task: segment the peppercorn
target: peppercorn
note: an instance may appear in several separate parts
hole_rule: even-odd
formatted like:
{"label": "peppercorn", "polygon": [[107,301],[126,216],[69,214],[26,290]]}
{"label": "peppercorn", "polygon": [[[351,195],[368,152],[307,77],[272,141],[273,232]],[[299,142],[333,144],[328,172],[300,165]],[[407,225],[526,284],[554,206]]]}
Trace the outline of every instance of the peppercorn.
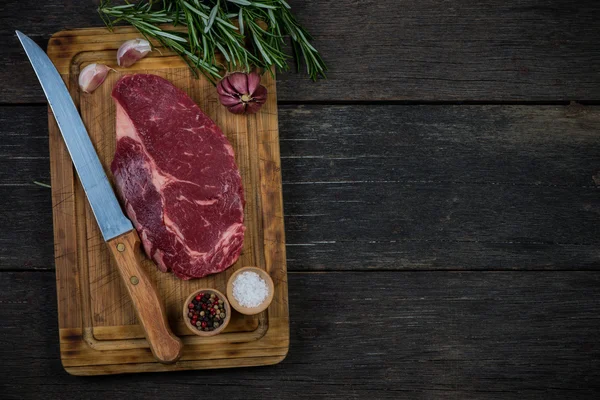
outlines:
{"label": "peppercorn", "polygon": [[224,305],[224,300],[213,294],[204,292],[196,295],[188,305],[189,309],[188,316],[190,324],[195,328],[202,331],[212,331],[220,327],[222,327],[227,315]]}

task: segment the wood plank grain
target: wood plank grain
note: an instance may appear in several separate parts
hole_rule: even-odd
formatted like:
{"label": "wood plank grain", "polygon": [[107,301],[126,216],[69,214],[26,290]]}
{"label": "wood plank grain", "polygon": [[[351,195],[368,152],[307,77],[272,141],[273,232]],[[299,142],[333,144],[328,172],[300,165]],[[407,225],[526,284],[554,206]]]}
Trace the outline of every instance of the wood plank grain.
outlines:
{"label": "wood plank grain", "polygon": [[16,107],[0,107],[0,126],[2,126],[0,136],[0,224],[3,228],[0,234],[0,268],[15,268],[22,269],[51,267],[54,263],[53,241],[52,236],[51,195],[50,189],[35,185],[34,181],[50,184],[48,145],[48,134],[47,123],[43,117],[48,108],[41,106],[28,107],[18,106]]}
{"label": "wood plank grain", "polygon": [[[280,127],[285,221],[289,267],[293,270],[379,269],[600,269],[600,199],[598,195],[600,108],[592,106],[397,106],[283,106],[280,110]],[[0,107],[0,118],[10,130],[0,145],[0,189],[5,199],[3,221],[14,230],[0,230],[0,265],[4,268],[52,268],[53,263],[48,190],[31,184],[32,179],[47,180],[47,142],[38,121],[44,118],[46,107]],[[21,245],[32,235],[39,239],[23,252]],[[20,152],[28,154],[28,158],[14,158]]]}
{"label": "wood plank grain", "polygon": [[400,268],[502,269],[507,268],[565,268],[576,265],[580,268],[599,268],[599,260],[596,249],[599,235],[598,170],[600,115],[595,108],[574,104],[564,107],[474,106],[285,106],[280,111],[285,210],[290,266],[321,269]]}
{"label": "wood plank grain", "polygon": [[600,108],[573,103],[568,106],[555,106],[463,105],[457,106],[437,105],[405,106],[391,105],[303,106],[289,105],[280,107],[280,137],[285,183],[338,182],[394,182],[401,185],[423,183],[462,183],[486,185],[513,185],[563,187],[593,187],[600,183],[598,159],[600,122]]}
{"label": "wood plank grain", "polygon": [[[293,9],[300,20],[315,37],[315,45],[321,52],[330,68],[328,80],[313,84],[302,74],[284,73],[279,76],[278,88],[280,101],[326,100],[359,100],[514,101],[600,100],[600,78],[597,73],[600,63],[600,54],[596,45],[600,38],[597,22],[600,18],[600,4],[596,2],[577,2],[562,0],[541,3],[535,0],[508,2],[496,0],[440,2],[435,0],[411,0],[400,3],[343,0],[332,2],[310,0],[292,2]],[[38,43],[45,44],[52,33],[62,29],[103,25],[96,13],[97,2],[72,0],[39,2],[31,0],[8,1],[2,8],[3,23],[0,29],[0,53],[8,68],[0,69],[0,103],[43,102],[42,92],[14,35],[15,27],[32,35]]]}
{"label": "wood plank grain", "polygon": [[[367,396],[380,399],[449,398],[472,399],[532,399],[597,398],[600,393],[600,319],[600,273],[596,272],[454,272],[293,273],[289,275],[292,332],[290,354],[282,364],[273,367],[211,371],[189,372],[104,377],[100,379],[84,379],[66,375],[60,364],[57,339],[54,275],[49,272],[2,272],[0,282],[0,352],[3,356],[0,375],[12,377],[0,383],[5,398],[53,398],[68,392],[70,398],[103,399],[108,397],[149,398],[160,392],[175,398],[197,398],[198,393],[220,398],[259,397],[270,394],[275,398],[296,399],[315,398],[358,399]],[[368,291],[360,290],[369,282]]]}
{"label": "wood plank grain", "polygon": [[28,182],[20,184],[16,183],[12,185],[0,185],[0,226],[2,227],[0,235],[0,270],[7,269],[54,269],[54,253],[51,199],[50,188],[40,187]]}

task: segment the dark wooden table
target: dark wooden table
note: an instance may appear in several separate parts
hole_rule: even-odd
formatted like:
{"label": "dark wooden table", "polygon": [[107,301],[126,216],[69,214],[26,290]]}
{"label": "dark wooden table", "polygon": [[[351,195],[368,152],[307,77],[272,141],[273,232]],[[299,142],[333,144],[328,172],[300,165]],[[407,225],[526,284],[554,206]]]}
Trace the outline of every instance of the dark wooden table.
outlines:
{"label": "dark wooden table", "polygon": [[600,2],[592,1],[411,0],[391,2],[336,0],[291,2],[299,18],[310,30],[330,67],[329,80],[312,83],[302,75],[280,74],[278,79],[291,321],[291,350],[285,362],[273,367],[91,378],[72,377],[64,372],[59,361],[50,191],[31,182],[49,182],[47,109],[43,95],[13,32],[19,28],[44,46],[51,33],[62,29],[100,25],[95,2],[77,0],[9,1],[0,4],[0,276],[0,399],[217,398],[358,398],[555,399],[600,397]]}

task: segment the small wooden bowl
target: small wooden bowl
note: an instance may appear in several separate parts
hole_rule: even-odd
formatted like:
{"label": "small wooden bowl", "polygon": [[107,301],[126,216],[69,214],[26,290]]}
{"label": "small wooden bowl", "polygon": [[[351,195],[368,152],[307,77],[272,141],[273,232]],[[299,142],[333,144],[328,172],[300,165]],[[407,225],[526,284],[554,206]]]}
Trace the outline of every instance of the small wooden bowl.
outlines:
{"label": "small wooden bowl", "polygon": [[[227,326],[230,320],[231,316],[231,308],[229,303],[225,295],[216,289],[204,288],[195,291],[187,298],[183,306],[183,318],[186,325],[193,333],[199,336],[207,337],[216,335],[223,331]],[[188,316],[189,311],[188,304],[192,302],[196,295],[201,292],[206,293],[213,294],[223,300],[225,308],[226,314],[225,318],[217,329],[210,331],[203,331],[199,330],[193,325],[192,325]]]}
{"label": "small wooden bowl", "polygon": [[[269,274],[265,270],[255,267],[243,267],[234,273],[230,278],[227,284],[227,296],[233,308],[239,312],[246,315],[255,315],[265,310],[271,304],[274,294],[274,284]],[[269,293],[267,297],[259,307],[246,307],[241,305],[235,298],[233,294],[233,283],[239,274],[250,271],[257,273],[267,284]]]}

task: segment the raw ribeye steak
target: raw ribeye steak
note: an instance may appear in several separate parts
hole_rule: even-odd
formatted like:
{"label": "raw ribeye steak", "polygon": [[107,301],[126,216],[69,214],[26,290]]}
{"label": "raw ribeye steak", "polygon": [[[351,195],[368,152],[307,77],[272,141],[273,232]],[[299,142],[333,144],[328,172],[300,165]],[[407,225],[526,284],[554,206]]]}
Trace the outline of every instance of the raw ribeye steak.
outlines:
{"label": "raw ribeye steak", "polygon": [[157,264],[162,271],[171,271],[182,279],[189,279],[223,271],[235,262],[241,253],[245,228],[243,224],[244,197],[240,174],[234,159],[233,149],[219,128],[189,97],[166,80],[155,75],[138,74],[125,76],[116,83],[112,93],[116,106],[116,151],[111,167],[115,182],[127,213],[138,232],[146,252]]}

